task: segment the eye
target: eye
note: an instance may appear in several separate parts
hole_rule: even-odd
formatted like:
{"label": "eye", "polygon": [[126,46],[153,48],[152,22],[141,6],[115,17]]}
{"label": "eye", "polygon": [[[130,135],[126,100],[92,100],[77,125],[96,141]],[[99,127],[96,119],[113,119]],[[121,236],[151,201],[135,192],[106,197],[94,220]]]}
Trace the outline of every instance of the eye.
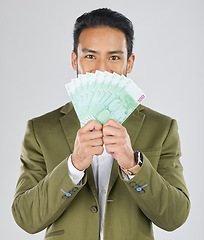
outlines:
{"label": "eye", "polygon": [[85,56],[85,58],[90,59],[94,59],[96,57],[93,55],[89,54]]}
{"label": "eye", "polygon": [[119,56],[112,56],[111,55],[110,60],[115,60],[113,61],[118,60],[120,59]]}

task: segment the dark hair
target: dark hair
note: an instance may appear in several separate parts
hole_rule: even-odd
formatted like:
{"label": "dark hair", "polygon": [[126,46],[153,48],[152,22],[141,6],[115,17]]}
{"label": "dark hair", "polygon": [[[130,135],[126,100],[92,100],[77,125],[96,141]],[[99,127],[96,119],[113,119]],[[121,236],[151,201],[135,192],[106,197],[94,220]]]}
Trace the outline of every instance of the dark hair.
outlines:
{"label": "dark hair", "polygon": [[101,26],[107,26],[113,28],[119,29],[120,30],[124,33],[126,37],[127,45],[128,59],[132,53],[133,49],[134,30],[132,22],[122,14],[107,8],[100,8],[84,14],[77,18],[76,22],[75,22],[73,35],[74,41],[74,51],[77,56],[77,49],[80,35],[83,30],[89,28]]}

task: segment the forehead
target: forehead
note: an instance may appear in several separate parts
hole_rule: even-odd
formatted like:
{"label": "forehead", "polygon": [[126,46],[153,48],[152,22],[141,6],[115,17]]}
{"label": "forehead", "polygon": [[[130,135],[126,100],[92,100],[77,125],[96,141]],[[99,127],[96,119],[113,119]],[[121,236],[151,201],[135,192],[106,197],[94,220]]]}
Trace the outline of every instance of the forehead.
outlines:
{"label": "forehead", "polygon": [[78,51],[82,48],[87,48],[97,50],[97,51],[102,50],[112,51],[116,50],[127,51],[127,47],[126,38],[125,34],[120,30],[119,29],[102,26],[103,27],[97,27],[84,29],[81,33],[79,37]]}

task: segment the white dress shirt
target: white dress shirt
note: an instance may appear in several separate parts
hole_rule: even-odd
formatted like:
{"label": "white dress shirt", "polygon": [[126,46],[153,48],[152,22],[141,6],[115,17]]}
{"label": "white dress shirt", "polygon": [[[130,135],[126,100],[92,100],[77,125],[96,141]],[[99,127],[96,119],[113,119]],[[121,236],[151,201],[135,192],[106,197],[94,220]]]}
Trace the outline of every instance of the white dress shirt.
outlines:
{"label": "white dress shirt", "polygon": [[[104,146],[104,149],[103,154],[98,156],[94,156],[91,164],[92,166],[95,183],[98,195],[99,203],[100,223],[100,231],[99,240],[103,240],[103,233],[104,219],[106,203],[108,187],[112,168],[113,160],[113,159],[112,155],[107,153]],[[82,182],[83,177],[85,173],[82,171],[77,170],[73,165],[71,159],[71,154],[68,160],[68,167],[69,175],[72,180],[74,184],[76,184],[80,185]],[[129,176],[127,175],[121,170],[122,175],[124,179],[124,180],[128,180],[134,176]]]}

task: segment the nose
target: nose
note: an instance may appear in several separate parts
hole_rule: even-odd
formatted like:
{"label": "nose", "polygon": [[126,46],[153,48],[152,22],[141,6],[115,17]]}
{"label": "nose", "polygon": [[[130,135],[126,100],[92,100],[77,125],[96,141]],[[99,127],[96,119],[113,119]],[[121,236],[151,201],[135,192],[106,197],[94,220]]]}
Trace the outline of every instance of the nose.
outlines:
{"label": "nose", "polygon": [[107,70],[107,67],[105,61],[106,60],[100,59],[99,58],[96,64],[96,70],[102,71],[103,72]]}
{"label": "nose", "polygon": [[107,60],[103,59],[98,59],[95,66],[95,72],[97,70],[103,72],[108,71],[106,72],[111,72],[110,68],[109,70],[109,64],[108,66]]}

